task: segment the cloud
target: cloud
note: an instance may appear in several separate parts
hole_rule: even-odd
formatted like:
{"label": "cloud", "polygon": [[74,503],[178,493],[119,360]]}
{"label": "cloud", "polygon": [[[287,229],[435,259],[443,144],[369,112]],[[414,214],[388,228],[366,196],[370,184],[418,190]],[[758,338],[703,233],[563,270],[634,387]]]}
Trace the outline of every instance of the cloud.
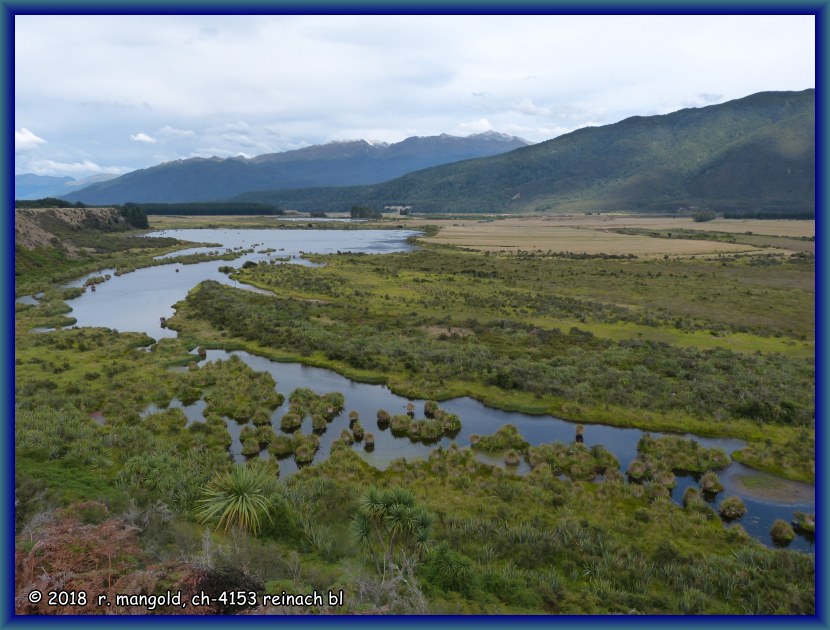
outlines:
{"label": "cloud", "polygon": [[528,98],[524,98],[520,101],[513,104],[513,109],[521,113],[533,116],[543,116],[547,117],[552,115],[555,112],[549,107],[539,106],[534,103],[532,99]]}
{"label": "cloud", "polygon": [[24,127],[19,130],[15,130],[15,152],[28,151],[35,149],[40,145],[47,144],[47,141],[39,137]]}
{"label": "cloud", "polygon": [[461,131],[471,134],[475,133],[479,133],[492,130],[493,128],[489,121],[485,118],[482,118],[476,121],[467,122],[459,124],[458,127]]}
{"label": "cloud", "polygon": [[696,96],[703,102],[707,104],[712,104],[720,102],[723,98],[723,94],[711,93],[700,93]]}
{"label": "cloud", "polygon": [[234,157],[240,157],[248,159],[254,157],[254,155],[235,150],[229,150],[225,148],[217,147],[207,147],[203,148],[198,148],[194,151],[190,153],[189,157],[197,157],[206,158],[217,157],[221,158]]}
{"label": "cloud", "polygon": [[[33,155],[67,163],[125,164],[144,169],[153,154],[183,157],[212,148],[216,154],[259,153],[324,142],[328,138],[376,138],[392,142],[411,136],[509,131],[512,124],[530,129],[520,135],[534,141],[596,120],[606,124],[628,117],[724,101],[764,90],[799,90],[815,85],[815,15],[728,16],[564,15],[400,15],[138,16],[116,15],[29,15],[15,17],[15,114],[18,125],[34,126],[49,136],[47,145],[16,140],[19,163]],[[290,58],[290,63],[267,62]]]}
{"label": "cloud", "polygon": [[119,175],[134,170],[127,167],[121,166],[101,166],[89,160],[71,163],[56,161],[55,160],[38,160],[31,163],[29,167],[30,172],[40,175],[83,174],[106,174]]}
{"label": "cloud", "polygon": [[156,143],[156,139],[146,134],[140,132],[137,134],[130,135],[130,139],[137,142],[147,143],[154,144]]}
{"label": "cloud", "polygon": [[84,101],[78,104],[81,105],[79,106],[97,109],[135,110],[140,109],[147,111],[151,111],[152,107],[145,101],[122,100],[124,101],[111,100],[105,101],[101,101]]}
{"label": "cloud", "polygon": [[195,137],[195,132],[191,130],[187,129],[179,129],[169,126],[165,126],[157,130],[157,136],[168,137],[182,138],[189,137]]}
{"label": "cloud", "polygon": [[250,131],[250,125],[245,122],[237,122],[235,123],[224,123],[208,130],[208,132],[213,133],[231,132],[240,133],[244,133]]}

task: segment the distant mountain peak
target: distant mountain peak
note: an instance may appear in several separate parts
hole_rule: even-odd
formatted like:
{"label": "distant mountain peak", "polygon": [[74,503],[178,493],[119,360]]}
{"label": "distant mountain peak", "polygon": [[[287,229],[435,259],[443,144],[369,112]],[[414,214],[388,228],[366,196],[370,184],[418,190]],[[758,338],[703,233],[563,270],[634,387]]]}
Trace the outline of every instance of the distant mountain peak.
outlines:
{"label": "distant mountain peak", "polygon": [[317,186],[345,186],[380,183],[420,169],[466,160],[496,155],[528,145],[524,140],[495,132],[463,137],[443,133],[439,136],[411,137],[394,144],[372,139],[346,139],[248,158],[242,157],[202,157],[174,161],[135,171],[113,180],[87,186],[64,197],[73,201],[101,204],[117,204],[127,202],[182,202],[223,200],[246,191]]}
{"label": "distant mountain peak", "polygon": [[[613,124],[583,128],[519,150],[495,152],[492,156],[440,165],[374,185],[346,189],[320,188],[261,190],[238,196],[235,201],[265,202],[299,210],[342,211],[354,204],[373,206],[410,205],[414,212],[538,212],[575,213],[608,211],[672,213],[693,207],[721,212],[775,213],[780,216],[805,216],[815,212],[815,91],[811,89],[797,92],[765,92],[726,102],[659,115],[631,117]],[[455,140],[447,134],[429,139],[409,139],[392,147],[406,146],[410,153],[454,146]],[[485,132],[462,139],[472,144],[502,145],[501,133]]]}
{"label": "distant mountain peak", "polygon": [[490,130],[478,133],[468,135],[471,139],[472,137],[485,139],[490,139],[500,141],[510,141],[519,140],[528,145],[532,143],[520,137],[507,134],[491,130]]}

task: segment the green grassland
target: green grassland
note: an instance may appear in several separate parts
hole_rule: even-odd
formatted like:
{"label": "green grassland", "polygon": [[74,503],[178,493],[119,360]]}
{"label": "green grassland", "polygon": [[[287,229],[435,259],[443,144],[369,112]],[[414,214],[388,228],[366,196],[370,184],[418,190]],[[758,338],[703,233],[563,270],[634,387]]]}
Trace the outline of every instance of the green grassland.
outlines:
{"label": "green grassland", "polygon": [[132,234],[112,234],[91,232],[74,236],[73,240],[83,244],[81,249],[70,252],[63,248],[43,247],[29,249],[15,246],[15,295],[31,295],[50,288],[54,284],[67,282],[83,275],[111,267],[124,274],[139,268],[178,262],[182,264],[193,264],[210,260],[235,260],[241,253],[192,254],[165,260],[156,260],[158,256],[201,245],[206,246],[211,245],[187,242],[172,238],[142,237]]}
{"label": "green grassland", "polygon": [[[267,471],[261,490],[268,499],[259,533],[212,531],[196,521],[205,486],[234,466],[226,459],[227,429],[206,410],[207,423],[186,426],[177,410],[161,411],[141,419],[138,414],[150,401],[162,406],[173,396],[218,398],[225,414],[240,415],[260,394],[269,397],[260,376],[238,361],[210,363],[201,369],[169,370],[192,359],[185,342],[167,338],[145,352],[146,336],[99,329],[68,329],[40,335],[21,332],[17,340],[16,486],[18,547],[23,568],[35,560],[41,568],[72,567],[68,587],[105,591],[106,580],[142,581],[150,592],[165,592],[172,575],[188,575],[205,564],[226,581],[224,588],[241,588],[240,566],[249,577],[245,587],[265,593],[344,589],[346,605],[333,613],[546,613],[811,614],[815,608],[813,557],[805,554],[763,548],[737,527],[728,527],[706,506],[677,507],[658,488],[610,480],[592,484],[559,477],[547,464],[538,464],[526,478],[478,463],[468,449],[437,450],[424,462],[395,461],[385,472],[369,467],[350,449],[336,443],[329,458],[276,485],[278,463],[253,460],[245,469]],[[353,521],[369,486],[407,488],[430,519],[430,529],[417,546],[403,535],[385,568],[381,543],[358,544],[353,535]],[[134,538],[111,542],[103,523],[121,527]],[[35,306],[20,311],[21,329],[35,320]],[[107,421],[98,425],[89,414],[102,409]],[[60,529],[70,513],[83,520]],[[105,549],[97,560],[91,557],[93,548]],[[254,612],[273,613],[285,610],[263,608]]]}
{"label": "green grassland", "polygon": [[[263,264],[237,272],[234,278],[274,291],[274,297],[236,290],[209,281],[199,286],[179,305],[170,325],[192,343],[248,350],[277,360],[294,361],[330,368],[358,381],[383,382],[402,395],[440,399],[468,395],[500,408],[556,415],[578,421],[744,438],[757,445],[745,452],[745,461],[767,438],[788,451],[787,464],[775,463],[776,473],[803,480],[813,480],[812,433],[814,376],[812,358],[813,263],[811,258],[775,258],[760,266],[751,259],[587,260],[476,254],[438,246],[382,257],[353,254],[309,257],[322,267]],[[752,463],[771,470],[771,459],[753,456]],[[808,429],[810,440],[793,439],[799,429]]]}
{"label": "green grassland", "polygon": [[[345,590],[343,609],[255,608],[252,612],[559,614],[814,614],[814,558],[808,554],[765,548],[702,503],[674,506],[660,485],[624,483],[615,475],[593,484],[559,474],[543,461],[524,477],[479,463],[469,449],[435,450],[426,462],[395,461],[384,472],[370,467],[340,440],[327,458],[278,483],[279,463],[274,456],[238,466],[228,459],[226,418],[253,419],[291,394],[237,360],[195,365],[195,347],[245,348],[263,356],[329,367],[357,380],[385,382],[402,394],[437,399],[466,394],[502,408],[554,414],[581,421],[747,438],[741,461],[782,476],[811,481],[814,475],[813,262],[810,256],[652,260],[489,255],[431,246],[407,254],[312,256],[323,267],[265,264],[233,273],[234,277],[274,292],[264,296],[207,282],[192,290],[171,321],[180,337],[153,342],[147,335],[103,329],[76,329],[65,301],[74,293],[52,288],[50,282],[104,267],[136,268],[174,245],[158,243],[158,250],[100,252],[76,262],[44,249],[42,261],[23,270],[18,287],[47,289],[39,304],[15,307],[15,514],[17,589],[59,587],[105,592],[114,585],[124,592],[200,589],[247,590],[268,593]],[[416,536],[403,530],[390,553],[388,536],[361,540],[356,528],[369,500],[368,487],[406,489],[427,520]],[[201,510],[232,473],[247,479],[252,496],[262,497],[259,529],[236,527],[225,532]],[[188,425],[180,409],[165,409],[173,399],[206,401],[205,421]],[[28,607],[23,596],[17,612],[56,612]],[[101,613],[93,606],[63,612]]]}

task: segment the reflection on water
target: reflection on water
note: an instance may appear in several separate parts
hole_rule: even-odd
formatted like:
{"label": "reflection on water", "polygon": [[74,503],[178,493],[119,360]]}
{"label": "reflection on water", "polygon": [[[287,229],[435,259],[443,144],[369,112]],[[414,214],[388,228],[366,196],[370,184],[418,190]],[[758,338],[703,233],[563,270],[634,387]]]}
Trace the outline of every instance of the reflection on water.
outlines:
{"label": "reflection on water", "polygon": [[[328,456],[332,442],[338,439],[342,430],[349,428],[349,412],[356,409],[366,432],[375,434],[375,449],[368,453],[359,441],[352,447],[363,459],[376,468],[385,469],[391,461],[401,458],[412,460],[425,459],[435,447],[448,447],[453,441],[460,447],[469,446],[471,434],[492,434],[505,424],[514,424],[523,437],[533,445],[556,441],[568,443],[575,441],[577,424],[548,415],[536,416],[491,408],[467,396],[440,402],[441,408],[458,415],[462,421],[462,429],[454,439],[443,437],[436,444],[428,445],[405,438],[395,438],[389,429],[381,430],[377,423],[377,411],[382,408],[393,415],[405,413],[407,403],[414,402],[417,417],[423,417],[423,400],[404,398],[393,393],[386,386],[358,383],[329,370],[292,363],[280,363],[242,351],[209,350],[201,365],[208,361],[227,360],[234,354],[254,370],[270,373],[277,382],[277,390],[287,396],[296,388],[307,387],[319,394],[335,391],[342,392],[346,402],[343,412],[334,418],[320,438],[320,449],[314,461],[319,462]],[[751,535],[770,545],[769,530],[774,520],[780,518],[790,523],[794,511],[813,513],[815,508],[812,486],[791,482],[793,501],[777,502],[749,495],[739,479],[763,474],[736,463],[718,474],[725,489],[712,504],[716,511],[721,499],[731,495],[741,496],[748,513],[738,521]],[[600,443],[617,458],[624,472],[637,453],[636,448],[643,430],[586,424],[584,428],[584,442],[587,448]],[[693,438],[705,447],[720,447],[730,453],[745,446],[745,441],[729,438],[706,438],[685,434],[685,438]],[[239,436],[243,425],[228,419],[226,423],[232,437],[231,454],[237,462],[245,461]],[[698,485],[694,476],[679,476],[671,498],[680,506],[686,488]],[[185,406],[175,399],[171,406],[181,407],[191,422],[203,421],[204,401]],[[503,454],[476,452],[476,458],[483,463],[504,467]],[[281,477],[285,478],[298,470],[293,458],[280,459]],[[287,401],[272,414],[272,426],[277,434],[282,433],[279,422],[289,406]],[[788,548],[812,551],[814,543],[799,535]],[[528,474],[529,466],[523,460],[518,467],[508,468],[511,474]],[[306,416],[299,432],[312,433],[311,418]],[[262,450],[260,457],[269,458],[268,450]],[[653,432],[656,437],[664,434]]]}
{"label": "reflection on water", "polygon": [[[110,279],[69,303],[79,326],[100,326],[126,331],[142,331],[155,338],[176,335],[175,331],[160,327],[160,318],[173,316],[173,305],[184,298],[187,292],[206,278],[250,290],[219,272],[218,267],[230,264],[237,267],[249,259],[256,262],[287,256],[292,264],[309,264],[301,257],[303,253],[333,253],[339,251],[381,253],[410,250],[405,240],[415,232],[400,230],[186,230],[166,230],[152,235],[175,237],[183,240],[222,243],[222,248],[275,249],[273,253],[251,253],[230,263],[218,261],[188,265],[173,264],[140,270]],[[331,422],[321,438],[316,462],[328,456],[331,444],[349,424],[348,411],[356,410],[367,433],[375,434],[375,449],[367,453],[359,442],[353,446],[368,463],[383,470],[395,458],[421,459],[438,446],[448,447],[454,441],[460,446],[469,446],[471,434],[491,434],[507,423],[515,425],[525,439],[534,445],[551,441],[573,442],[577,424],[549,416],[535,416],[491,408],[467,396],[442,402],[440,407],[461,417],[463,428],[454,440],[444,436],[433,446],[393,437],[389,429],[379,430],[375,415],[380,408],[393,415],[405,412],[408,399],[395,395],[386,386],[357,383],[328,370],[289,363],[278,363],[243,352],[208,351],[206,360],[226,359],[235,353],[254,370],[271,372],[280,392],[287,395],[296,388],[307,387],[318,393],[340,391],[346,398],[345,410]],[[740,495],[749,511],[739,522],[752,535],[768,545],[770,524],[778,517],[790,522],[794,511],[815,512],[815,502],[810,485],[796,484],[789,501],[773,501],[748,491],[746,480],[759,473],[735,463],[719,474],[726,491],[719,496]],[[585,424],[584,445],[602,444],[618,459],[623,472],[635,456],[641,430]],[[745,446],[743,440],[694,437],[702,446],[722,448],[730,453]],[[190,423],[204,421],[205,401],[186,406],[176,399],[170,405],[182,408]],[[244,461],[239,438],[242,425],[230,419],[226,422],[233,441],[229,452],[238,461]],[[679,504],[687,487],[698,484],[692,476],[679,476],[671,497]],[[503,454],[476,453],[480,462],[503,466]],[[280,460],[281,476],[289,476],[298,470],[292,457]],[[280,421],[288,406],[287,401],[271,415],[274,431],[281,434]],[[789,548],[811,551],[813,544],[799,535]],[[526,474],[530,468],[523,461],[511,474]],[[311,419],[306,417],[300,431],[311,433]],[[416,416],[423,417],[423,400],[417,400]],[[88,275],[66,286],[82,286]],[[114,270],[104,270],[91,275],[114,274]],[[216,246],[191,251],[217,251]],[[266,449],[259,456],[269,457]],[[153,405],[145,413],[157,410]]]}
{"label": "reflection on water", "polygon": [[[64,286],[82,286],[88,277],[111,274],[109,281],[96,285],[95,292],[87,291],[79,297],[68,302],[78,326],[111,328],[124,332],[144,332],[155,339],[176,336],[176,331],[161,327],[161,318],[170,318],[174,315],[173,305],[186,297],[188,291],[204,280],[214,280],[233,287],[256,291],[260,290],[232,280],[218,268],[227,265],[239,267],[246,261],[260,262],[287,256],[293,264],[311,264],[300,256],[304,253],[326,253],[347,252],[386,253],[412,250],[406,239],[417,232],[405,230],[252,230],[184,229],[155,232],[148,236],[171,237],[186,241],[221,243],[222,247],[194,248],[186,251],[190,253],[205,253],[240,247],[247,250],[253,247],[256,251],[229,262],[220,260],[189,265],[174,264],[145,268],[119,276],[111,269],[93,273]],[[272,254],[256,253],[264,249],[276,249]]]}

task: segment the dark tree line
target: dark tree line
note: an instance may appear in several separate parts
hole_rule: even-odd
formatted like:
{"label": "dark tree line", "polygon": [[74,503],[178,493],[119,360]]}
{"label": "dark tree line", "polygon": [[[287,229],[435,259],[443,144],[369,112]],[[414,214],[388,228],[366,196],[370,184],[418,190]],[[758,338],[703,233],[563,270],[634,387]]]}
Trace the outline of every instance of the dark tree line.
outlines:
{"label": "dark tree line", "polygon": [[241,202],[189,202],[187,203],[125,203],[124,207],[139,208],[145,215],[184,215],[197,216],[220,215],[280,215],[285,214],[282,210],[270,204]]}

